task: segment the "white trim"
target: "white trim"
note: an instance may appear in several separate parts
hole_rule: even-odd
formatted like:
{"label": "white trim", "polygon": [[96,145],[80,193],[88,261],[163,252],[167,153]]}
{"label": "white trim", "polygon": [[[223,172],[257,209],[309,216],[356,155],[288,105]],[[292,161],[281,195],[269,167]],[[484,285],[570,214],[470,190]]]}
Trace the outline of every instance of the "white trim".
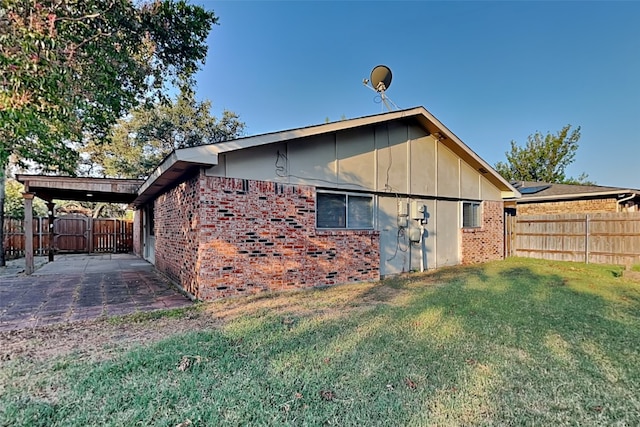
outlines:
{"label": "white trim", "polygon": [[325,134],[335,133],[346,130],[411,118],[418,121],[423,129],[430,134],[440,134],[439,142],[451,150],[459,157],[476,170],[482,169],[487,171],[483,175],[500,190],[504,198],[520,198],[520,193],[496,171],[423,107],[416,107],[408,109],[330,123],[236,139],[231,141],[176,150],[169,154],[138,190],[138,196],[132,204],[139,206],[145,203],[159,193],[166,187],[172,185],[188,169],[199,166],[213,166],[218,164],[218,155],[225,153],[270,144],[295,140]]}
{"label": "white trim", "polygon": [[640,195],[640,192],[633,190],[628,190],[620,189],[622,190],[597,192],[578,193],[574,193],[554,195],[542,196],[530,196],[523,195],[517,203],[524,203],[536,201],[555,200],[567,200],[587,198],[591,197],[610,196],[616,196],[620,195],[631,194]]}
{"label": "white trim", "polygon": [[[483,206],[482,202],[467,200],[461,200],[460,203],[460,229],[478,229],[482,227],[483,219]],[[467,226],[464,225],[464,203],[469,203],[469,204],[478,206],[479,213],[476,217],[477,225]]]}

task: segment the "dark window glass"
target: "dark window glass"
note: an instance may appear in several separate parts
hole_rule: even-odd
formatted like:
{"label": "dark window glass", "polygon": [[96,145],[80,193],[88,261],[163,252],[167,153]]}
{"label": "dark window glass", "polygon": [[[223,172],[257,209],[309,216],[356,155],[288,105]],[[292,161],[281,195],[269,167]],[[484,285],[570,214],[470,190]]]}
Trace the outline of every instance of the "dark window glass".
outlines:
{"label": "dark window glass", "polygon": [[317,193],[317,228],[346,228],[346,195],[342,194],[324,193]]}
{"label": "dark window glass", "polygon": [[476,202],[463,202],[463,213],[462,211],[463,219],[463,228],[469,228],[480,227],[480,213],[481,215],[480,207],[480,203]]}
{"label": "dark window glass", "polygon": [[371,196],[358,196],[348,195],[348,228],[355,229],[369,229],[373,227],[373,201]]}
{"label": "dark window glass", "polygon": [[346,194],[328,193],[319,192],[317,195],[317,228],[324,228],[373,229],[373,197]]}

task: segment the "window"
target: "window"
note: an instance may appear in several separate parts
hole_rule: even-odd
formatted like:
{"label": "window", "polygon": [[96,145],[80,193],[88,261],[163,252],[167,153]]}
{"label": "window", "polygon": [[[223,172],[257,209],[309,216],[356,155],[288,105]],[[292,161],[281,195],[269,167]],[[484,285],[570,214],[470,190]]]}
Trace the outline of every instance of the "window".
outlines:
{"label": "window", "polygon": [[481,204],[478,202],[462,202],[462,228],[475,228],[480,227],[481,221]]}
{"label": "window", "polygon": [[373,197],[369,196],[335,193],[328,193],[318,192],[317,197],[317,228],[324,228],[370,229],[373,228]]}

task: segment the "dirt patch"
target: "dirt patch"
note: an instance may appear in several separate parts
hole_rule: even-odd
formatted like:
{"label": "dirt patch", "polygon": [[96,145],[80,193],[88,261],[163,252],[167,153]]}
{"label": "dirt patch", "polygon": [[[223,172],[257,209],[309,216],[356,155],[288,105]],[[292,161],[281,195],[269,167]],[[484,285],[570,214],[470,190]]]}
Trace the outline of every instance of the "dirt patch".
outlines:
{"label": "dirt patch", "polygon": [[638,282],[640,282],[640,271],[636,271],[628,269],[623,272],[623,277],[630,280]]}
{"label": "dirt patch", "polygon": [[409,294],[406,289],[398,288],[395,282],[379,283],[361,283],[321,289],[275,293],[223,300],[179,310],[179,315],[175,316],[159,314],[149,317],[133,315],[117,318],[75,322],[15,331],[0,331],[0,362],[22,357],[34,360],[42,360],[71,354],[80,360],[105,360],[139,345],[147,345],[170,337],[177,334],[220,328],[226,323],[243,316],[278,315],[298,318],[312,315],[333,316],[338,317],[347,315],[355,310],[366,310],[379,304],[394,304]]}
{"label": "dirt patch", "polygon": [[208,314],[194,311],[177,318],[171,317],[140,321],[123,319],[117,321],[104,319],[99,320],[68,323],[33,329],[0,332],[0,361],[11,360],[20,357],[41,360],[71,354],[80,359],[103,360],[136,346],[153,343],[177,334],[220,327],[220,320]]}

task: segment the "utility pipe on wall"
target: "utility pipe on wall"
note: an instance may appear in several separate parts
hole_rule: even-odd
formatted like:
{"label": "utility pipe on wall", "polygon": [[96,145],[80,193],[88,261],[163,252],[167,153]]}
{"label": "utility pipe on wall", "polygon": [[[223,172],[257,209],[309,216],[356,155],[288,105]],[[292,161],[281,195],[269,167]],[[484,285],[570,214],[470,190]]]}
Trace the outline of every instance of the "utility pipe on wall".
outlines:
{"label": "utility pipe on wall", "polygon": [[424,272],[424,223],[423,225],[421,221],[420,228],[420,272]]}

